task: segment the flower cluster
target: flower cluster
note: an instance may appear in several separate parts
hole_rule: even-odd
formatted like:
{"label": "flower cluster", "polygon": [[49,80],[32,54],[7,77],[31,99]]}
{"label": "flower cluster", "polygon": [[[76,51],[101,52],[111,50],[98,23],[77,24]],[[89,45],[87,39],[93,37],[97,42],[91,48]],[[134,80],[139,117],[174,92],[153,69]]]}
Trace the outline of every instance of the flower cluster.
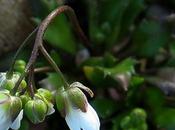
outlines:
{"label": "flower cluster", "polygon": [[92,98],[94,93],[88,88],[82,84],[78,82],[73,83],[67,87],[62,87],[54,94],[48,90],[41,88],[35,91],[34,95],[30,97],[30,93],[28,91],[22,92],[28,87],[24,79],[18,87],[18,91],[14,95],[10,94],[14,87],[20,76],[20,73],[14,73],[10,79],[6,78],[6,73],[0,73],[0,119],[1,117],[0,124],[0,130],[8,130],[9,128],[14,129],[20,129],[20,123],[23,117],[24,113],[30,121],[35,124],[43,122],[46,116],[53,114],[55,112],[53,103],[56,101],[57,108],[61,114],[65,119],[68,125],[71,130],[100,130],[100,122],[96,112],[88,102],[86,96],[81,90],[82,88],[89,93]]}

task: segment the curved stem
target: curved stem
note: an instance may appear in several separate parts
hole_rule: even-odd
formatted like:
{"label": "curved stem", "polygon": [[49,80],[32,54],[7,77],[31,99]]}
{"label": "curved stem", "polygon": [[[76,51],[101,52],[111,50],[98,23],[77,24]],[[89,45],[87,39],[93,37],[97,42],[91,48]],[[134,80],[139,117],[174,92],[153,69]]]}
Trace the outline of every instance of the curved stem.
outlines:
{"label": "curved stem", "polygon": [[65,14],[66,12],[66,15],[70,18],[71,22],[74,26],[73,26],[77,33],[80,37],[84,44],[85,45],[89,48],[91,48],[87,38],[86,37],[83,32],[80,26],[76,16],[72,8],[68,6],[62,6],[60,7],[59,7],[50,13],[46,18],[47,19],[44,19],[40,26],[38,31],[37,34],[34,47],[32,52],[31,57],[26,67],[26,70],[28,70],[35,61],[37,57],[38,53],[38,49],[41,44],[42,46],[42,42],[44,34],[48,26],[56,16],[57,16],[64,12]]}
{"label": "curved stem", "polygon": [[[57,16],[64,12],[70,18],[71,22],[74,26],[73,26],[75,30],[80,37],[86,47],[90,49],[91,47],[88,41],[88,40],[84,34],[80,26],[76,16],[72,8],[68,6],[62,6],[60,7],[59,7],[50,13],[42,22],[39,27],[36,37],[33,49],[31,55],[31,56],[28,63],[27,64],[23,74],[20,77],[13,90],[12,91],[13,94],[17,91],[18,87],[23,79],[29,72],[31,68],[31,67],[35,62],[37,58],[38,54],[38,51],[41,46],[42,48],[43,41],[43,37],[46,30],[48,26],[56,16]],[[61,75],[61,76],[66,86],[68,86],[68,85],[62,74]],[[55,68],[55,70],[59,71],[59,73],[61,72],[58,67],[57,69]],[[53,66],[55,67],[55,65]]]}
{"label": "curved stem", "polygon": [[11,64],[11,66],[9,70],[6,75],[7,79],[10,79],[12,77],[15,63],[19,54],[23,48],[27,45],[36,32],[37,32],[38,28],[38,27],[34,29],[23,42],[15,54],[15,55]]}
{"label": "curved stem", "polygon": [[40,49],[45,58],[46,58],[53,68],[60,76],[63,84],[64,84],[65,88],[68,88],[69,86],[69,85],[63,75],[59,68],[55,62],[50,56],[42,44],[39,49]]}

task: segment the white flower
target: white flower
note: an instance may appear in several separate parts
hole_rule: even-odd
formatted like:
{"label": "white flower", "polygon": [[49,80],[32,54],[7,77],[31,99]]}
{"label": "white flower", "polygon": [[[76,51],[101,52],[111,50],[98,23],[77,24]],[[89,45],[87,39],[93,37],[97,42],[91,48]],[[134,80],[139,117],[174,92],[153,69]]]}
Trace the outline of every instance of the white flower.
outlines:
{"label": "white flower", "polygon": [[0,88],[2,86],[4,81],[5,81],[6,77],[6,73],[0,73]]}
{"label": "white flower", "polygon": [[67,110],[66,115],[65,119],[68,125],[71,130],[99,130],[100,128],[100,122],[96,112],[88,102],[87,109],[87,111],[85,112],[83,112],[79,109],[75,108],[72,106],[70,106],[68,112]]}
{"label": "white flower", "polygon": [[96,112],[88,102],[86,97],[84,93],[78,88],[80,88],[86,91],[91,95],[89,96],[93,97],[94,94],[93,93],[89,88],[78,82],[75,82],[71,84],[69,88],[63,89],[65,88],[61,88],[57,91],[56,100],[57,108],[60,112],[63,117],[65,117],[65,119],[70,129],[71,130],[100,130],[100,122],[98,116]]}
{"label": "white flower", "polygon": [[10,128],[14,129],[15,130],[19,129],[21,124],[21,121],[23,117],[23,110],[21,110],[17,117],[12,123],[10,126]]}
{"label": "white flower", "polygon": [[7,130],[11,128],[16,130],[19,129],[20,125],[20,121],[22,120],[23,116],[23,110],[21,108],[21,103],[20,99],[12,96],[9,96],[7,92],[1,91],[0,92],[0,130]]}

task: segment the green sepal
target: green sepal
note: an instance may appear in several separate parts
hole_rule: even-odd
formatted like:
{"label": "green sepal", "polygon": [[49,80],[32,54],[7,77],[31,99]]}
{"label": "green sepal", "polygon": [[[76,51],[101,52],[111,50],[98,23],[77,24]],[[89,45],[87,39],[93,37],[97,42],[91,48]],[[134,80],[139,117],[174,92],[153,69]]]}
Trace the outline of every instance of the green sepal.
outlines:
{"label": "green sepal", "polygon": [[77,108],[81,109],[81,111],[86,112],[87,110],[87,99],[85,95],[79,88],[75,87],[71,87],[71,88],[67,90],[68,96],[72,104]]}
{"label": "green sepal", "polygon": [[14,121],[20,112],[22,108],[22,102],[20,98],[19,97],[11,96],[11,103],[10,110],[10,114],[12,118],[12,123]]}
{"label": "green sepal", "polygon": [[67,97],[65,96],[67,96],[66,92],[62,89],[59,89],[57,92],[56,96],[55,97],[56,101],[56,105],[58,110],[61,114],[64,118],[65,116],[65,108],[66,102],[65,102]]}
{"label": "green sepal", "polygon": [[40,99],[35,99],[28,101],[25,106],[24,109],[24,111],[29,120],[33,123],[36,124],[44,121],[47,111],[47,104],[46,106],[45,102]]}

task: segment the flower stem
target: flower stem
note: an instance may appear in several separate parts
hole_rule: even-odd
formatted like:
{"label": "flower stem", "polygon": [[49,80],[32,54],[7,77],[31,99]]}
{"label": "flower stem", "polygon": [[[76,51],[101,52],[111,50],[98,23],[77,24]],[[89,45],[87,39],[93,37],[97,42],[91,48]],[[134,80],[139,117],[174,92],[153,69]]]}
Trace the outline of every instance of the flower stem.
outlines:
{"label": "flower stem", "polygon": [[[70,19],[76,32],[79,36],[82,41],[83,41],[82,43],[90,50],[91,50],[91,46],[88,40],[84,34],[80,26],[76,16],[73,9],[71,7],[67,6],[63,6],[59,7],[53,11],[44,19],[40,25],[38,30],[37,33],[33,49],[31,55],[31,56],[28,63],[27,64],[23,74],[21,75],[12,92],[13,94],[16,93],[17,90],[20,84],[23,79],[29,72],[31,68],[31,66],[33,66],[36,60],[38,55],[38,51],[41,46],[41,50],[42,49],[43,39],[44,34],[48,26],[53,20],[54,18],[62,13],[66,13],[66,14]],[[69,86],[68,85],[61,72],[58,67],[55,66],[55,63],[52,62],[52,60],[48,60],[52,63],[52,65],[59,74],[61,74],[62,79],[65,84],[65,87]]]}
{"label": "flower stem", "polygon": [[44,56],[51,65],[56,72],[60,75],[62,82],[63,83],[65,88],[69,88],[69,84],[68,83],[64,77],[64,76],[55,62],[50,56],[42,44],[40,47],[41,48],[39,48]]}
{"label": "flower stem", "polygon": [[29,91],[32,99],[34,98],[34,91],[33,86],[34,88],[33,83],[34,69],[34,67],[32,66],[29,72],[28,87],[29,85],[28,89],[29,87]]}
{"label": "flower stem", "polygon": [[14,87],[11,91],[11,95],[15,95],[15,93],[16,93],[21,82],[24,78],[26,75],[27,77],[27,72],[25,70],[21,75]]}
{"label": "flower stem", "polygon": [[13,74],[14,66],[18,56],[21,51],[29,42],[37,31],[38,29],[38,27],[34,29],[23,42],[15,54],[15,55],[12,62],[9,70],[6,75],[7,79],[11,79]]}

